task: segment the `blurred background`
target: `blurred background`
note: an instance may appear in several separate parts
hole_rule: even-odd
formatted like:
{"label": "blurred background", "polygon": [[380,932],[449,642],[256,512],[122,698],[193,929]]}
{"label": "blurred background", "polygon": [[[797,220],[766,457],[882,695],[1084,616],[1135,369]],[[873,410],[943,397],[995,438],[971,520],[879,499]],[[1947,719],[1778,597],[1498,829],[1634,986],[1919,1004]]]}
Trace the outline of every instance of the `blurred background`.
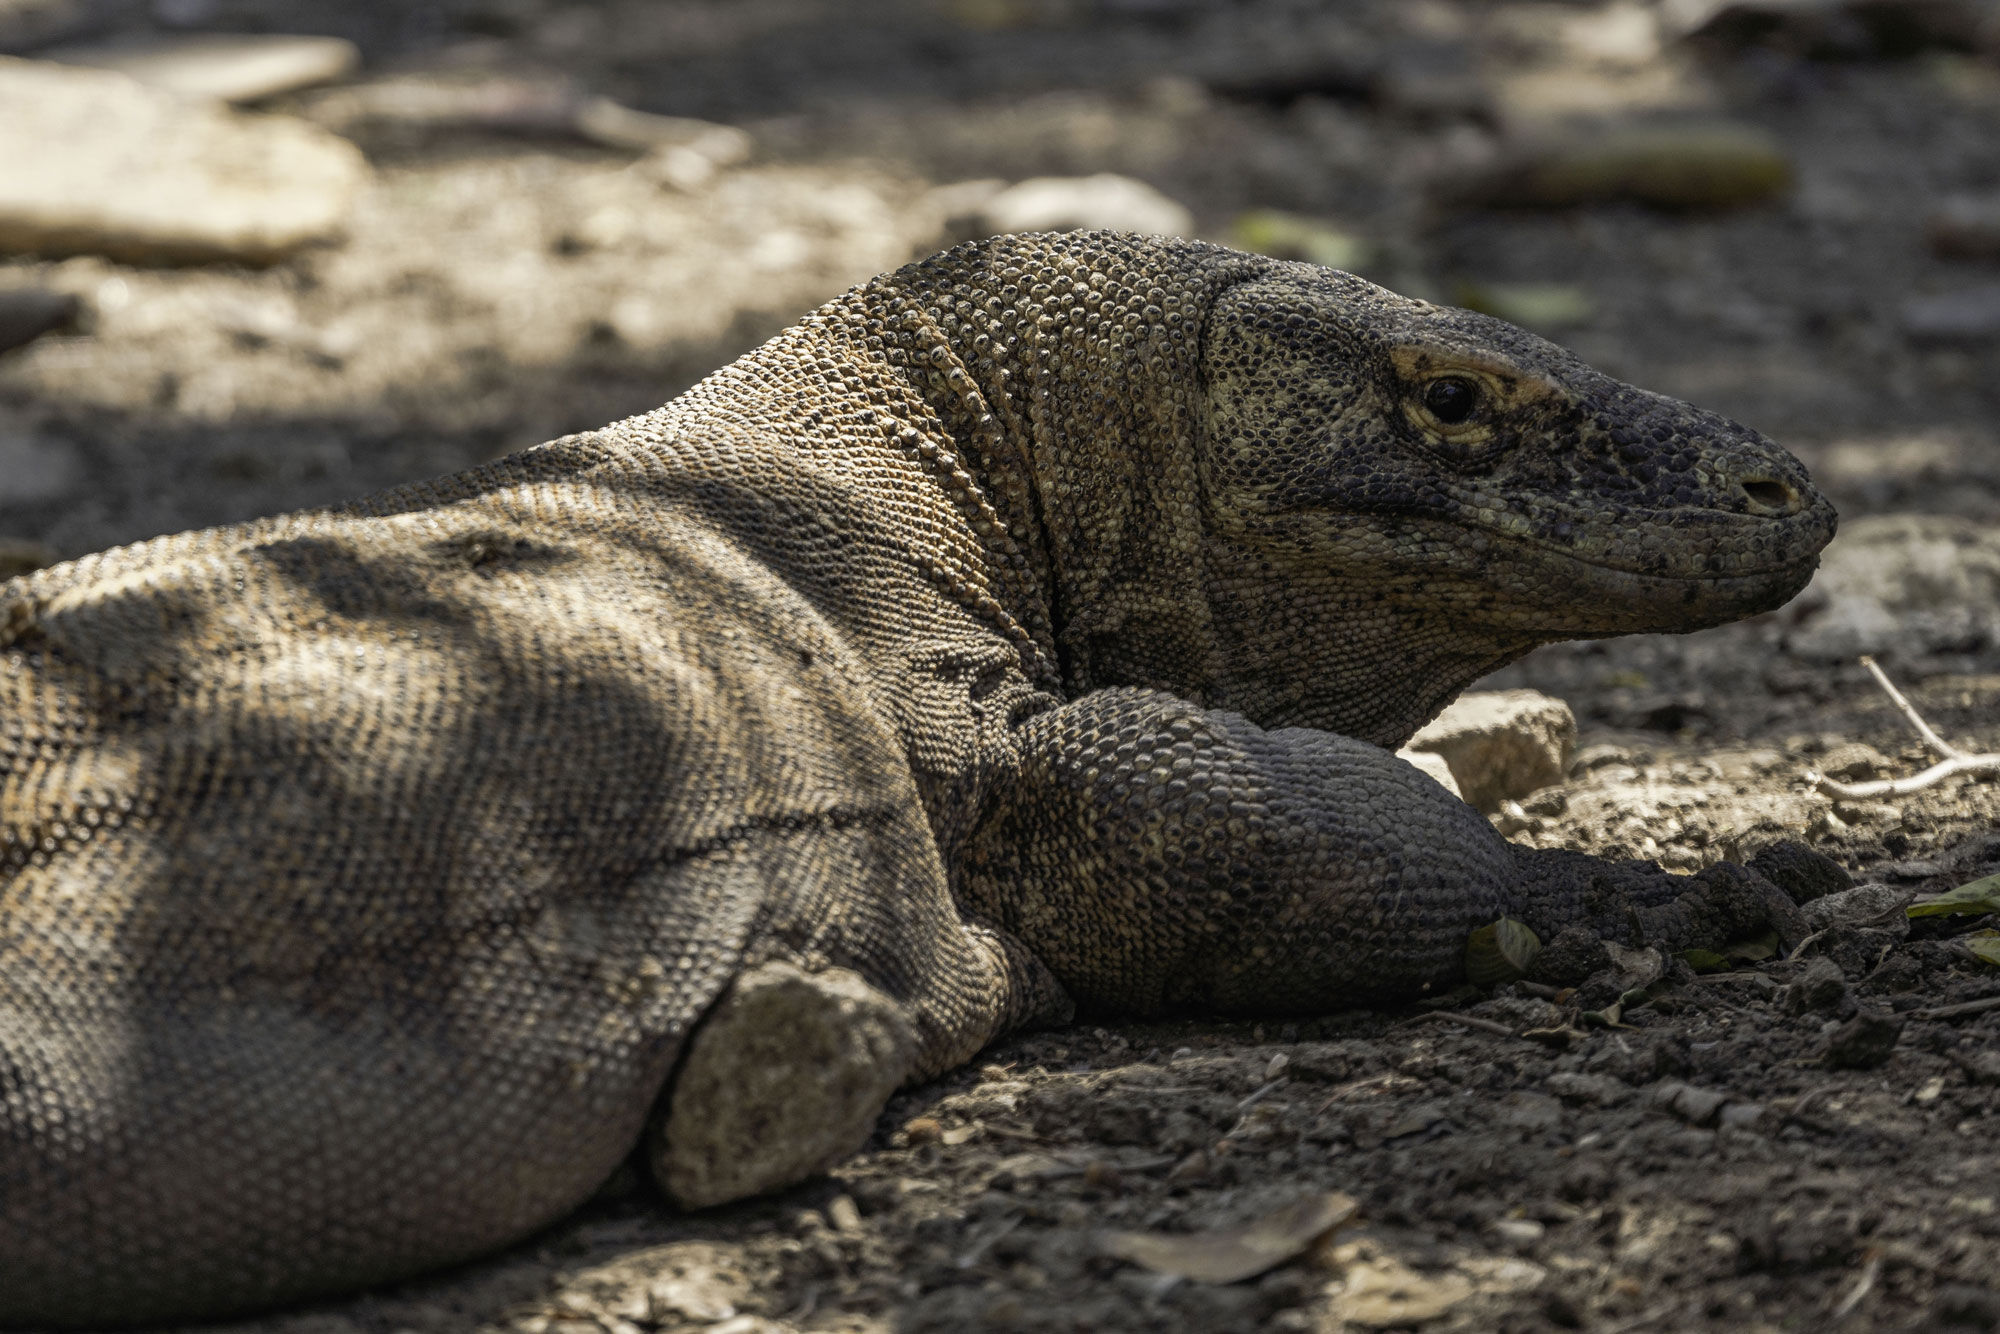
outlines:
{"label": "blurred background", "polygon": [[1810,714],[1859,651],[1887,655],[1918,676],[1993,671],[2000,654],[2000,0],[1346,0],[447,0],[0,0],[0,297],[0,560],[15,571],[113,543],[342,497],[441,472],[653,407],[839,289],[959,238],[999,230],[1096,225],[1192,235],[1352,269],[1405,293],[1489,310],[1549,334],[1612,373],[1751,422],[1801,454],[1843,510],[1843,535],[1818,586],[1779,618],[1731,637],[1553,650],[1508,677],[1570,692],[1586,722],[1679,735],[1756,731]]}

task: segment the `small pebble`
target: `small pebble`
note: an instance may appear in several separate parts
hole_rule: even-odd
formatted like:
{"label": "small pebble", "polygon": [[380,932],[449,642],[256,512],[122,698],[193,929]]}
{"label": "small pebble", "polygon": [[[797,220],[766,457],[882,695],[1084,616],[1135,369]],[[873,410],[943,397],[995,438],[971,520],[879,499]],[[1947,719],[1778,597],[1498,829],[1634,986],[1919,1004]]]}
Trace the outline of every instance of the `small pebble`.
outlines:
{"label": "small pebble", "polygon": [[1679,1081],[1669,1080],[1655,1086],[1649,1093],[1649,1100],[1692,1125],[1701,1126],[1712,1123],[1728,1100],[1726,1095],[1712,1090],[1700,1089]]}
{"label": "small pebble", "polygon": [[1612,1075],[1575,1072],[1558,1072],[1548,1077],[1545,1086],[1550,1093],[1570,1103],[1585,1103],[1606,1107],[1615,1106],[1629,1100],[1634,1092],[1630,1085]]}
{"label": "small pebble", "polygon": [[1521,1250],[1528,1249],[1541,1240],[1546,1231],[1545,1224],[1529,1219],[1503,1218],[1490,1224],[1490,1230],[1498,1241],[1514,1249]]}
{"label": "small pebble", "polygon": [[1718,1124],[1723,1127],[1745,1130],[1754,1129],[1763,1118],[1766,1109],[1762,1104],[1751,1102],[1729,1103],[1721,1111],[1718,1118]]}
{"label": "small pebble", "polygon": [[1874,778],[1888,771],[1891,766],[1885,756],[1876,748],[1866,743],[1849,741],[1841,743],[1826,752],[1816,767],[1825,776],[1843,781],[1864,780]]}
{"label": "small pebble", "polygon": [[1863,1010],[1833,1032],[1829,1037],[1825,1060],[1829,1067],[1837,1069],[1872,1069],[1886,1063],[1892,1054],[1902,1031],[1904,1021],[1899,1017],[1878,1011]]}
{"label": "small pebble", "polygon": [[1817,898],[1802,906],[1801,911],[1810,930],[1817,931],[1839,924],[1854,924],[1874,921],[1891,915],[1910,898],[1909,891],[1882,884],[1868,884]]}
{"label": "small pebble", "polygon": [[1847,981],[1839,966],[1829,959],[1821,957],[1812,960],[1803,972],[1784,992],[1783,1008],[1787,1014],[1830,1013],[1838,1010],[1848,993]]}
{"label": "small pebble", "polygon": [[845,1194],[834,1197],[827,1208],[827,1218],[834,1228],[841,1233],[855,1233],[861,1230],[861,1219],[855,1199]]}
{"label": "small pebble", "polygon": [[1833,811],[1851,825],[1877,824],[1882,825],[1900,824],[1903,815],[1902,808],[1887,803],[1844,799],[1834,802]]}

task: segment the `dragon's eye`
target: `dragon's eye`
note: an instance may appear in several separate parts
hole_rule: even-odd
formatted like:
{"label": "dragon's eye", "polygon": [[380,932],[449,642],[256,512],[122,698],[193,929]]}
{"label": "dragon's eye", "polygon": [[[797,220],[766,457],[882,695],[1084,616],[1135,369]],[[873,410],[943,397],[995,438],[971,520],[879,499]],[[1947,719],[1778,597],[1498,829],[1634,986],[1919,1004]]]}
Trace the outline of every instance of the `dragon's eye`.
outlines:
{"label": "dragon's eye", "polygon": [[1458,425],[1468,420],[1479,406],[1480,390],[1476,382],[1463,376],[1444,376],[1431,381],[1425,388],[1423,396],[1424,407],[1435,420],[1444,425]]}

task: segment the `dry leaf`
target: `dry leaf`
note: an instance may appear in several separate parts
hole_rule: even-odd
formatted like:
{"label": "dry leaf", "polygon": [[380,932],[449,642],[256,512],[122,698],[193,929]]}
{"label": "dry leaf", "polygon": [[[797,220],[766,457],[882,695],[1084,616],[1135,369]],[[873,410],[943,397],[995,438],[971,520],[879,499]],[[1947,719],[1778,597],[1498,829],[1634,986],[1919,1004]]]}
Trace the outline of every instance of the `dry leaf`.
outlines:
{"label": "dry leaf", "polygon": [[1210,1283],[1230,1283],[1253,1277],[1299,1255],[1332,1230],[1351,1220],[1359,1205],[1348,1195],[1329,1192],[1310,1195],[1246,1225],[1194,1233],[1105,1231],[1098,1234],[1098,1246],[1104,1253],[1133,1262],[1159,1273]]}

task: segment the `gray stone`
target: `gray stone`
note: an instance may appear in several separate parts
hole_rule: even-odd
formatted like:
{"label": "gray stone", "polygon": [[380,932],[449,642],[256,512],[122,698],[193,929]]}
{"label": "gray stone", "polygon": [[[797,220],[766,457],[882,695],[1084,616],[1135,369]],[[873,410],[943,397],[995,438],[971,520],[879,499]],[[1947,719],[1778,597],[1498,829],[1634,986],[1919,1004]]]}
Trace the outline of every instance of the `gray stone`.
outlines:
{"label": "gray stone", "polygon": [[1909,891],[1882,884],[1868,884],[1824,896],[1802,905],[1801,912],[1810,931],[1819,931],[1835,925],[1869,925],[1884,926],[1893,931],[1900,921],[1903,933],[1907,931],[1907,918],[1898,912],[1913,896]]}
{"label": "gray stone", "polygon": [[1846,742],[1827,752],[1815,767],[1828,777],[1844,781],[1874,779],[1892,771],[1892,767],[1887,759],[1880,751],[1864,742]]}
{"label": "gray stone", "polygon": [[1109,172],[1085,177],[1042,177],[1021,181],[994,194],[974,214],[974,230],[980,235],[1016,232],[1062,231],[1098,228],[1161,236],[1187,236],[1193,234],[1193,216],[1185,206],[1143,182]]}
{"label": "gray stone", "polygon": [[1847,983],[1841,968],[1830,959],[1820,957],[1812,960],[1801,975],[1790,984],[1784,995],[1783,1007],[1786,1013],[1796,1015],[1811,1013],[1832,1013],[1838,1010],[1848,995]]}
{"label": "gray stone", "polygon": [[141,262],[224,260],[263,263],[337,234],[368,168],[356,147],[298,119],[244,113],[150,89],[119,73],[0,57],[0,213],[0,251],[64,254],[95,253]]}
{"label": "gray stone", "polygon": [[1988,525],[1955,516],[1907,514],[1866,516],[1847,523],[1826,550],[1813,583],[1792,606],[1801,623],[1787,637],[1787,648],[1802,657],[1846,663],[1862,653],[1914,652],[2000,637],[2000,535]]}
{"label": "gray stone", "polygon": [[1718,1126],[1747,1131],[1756,1130],[1765,1117],[1766,1109],[1762,1104],[1754,1102],[1728,1103],[1721,1111],[1718,1118]]}
{"label": "gray stone", "polygon": [[1576,723],[1568,704],[1531,690],[1465,693],[1408,741],[1408,750],[1439,754],[1450,768],[1462,798],[1483,811],[1492,812],[1505,800],[1516,800],[1563,780],[1576,739]]}
{"label": "gray stone", "polygon": [[1501,1218],[1489,1225],[1489,1229],[1497,1241],[1511,1249],[1526,1250],[1532,1247],[1542,1239],[1546,1231],[1545,1225],[1535,1220],[1522,1218]]}
{"label": "gray stone", "polygon": [[39,53],[47,61],[119,72],[149,87],[185,96],[237,103],[254,101],[343,78],[359,67],[361,53],[353,43],[337,37],[278,34],[205,34],[201,35],[152,37],[139,41],[59,47]]}
{"label": "gray stone", "polygon": [[1695,1087],[1679,1081],[1668,1080],[1654,1086],[1649,1092],[1649,1099],[1654,1105],[1669,1111],[1682,1120],[1694,1126],[1712,1125],[1729,1099],[1723,1093]]}
{"label": "gray stone", "polygon": [[1631,1086],[1616,1077],[1606,1074],[1579,1072],[1559,1072],[1549,1076],[1545,1084],[1548,1091],[1566,1102],[1608,1107],[1616,1106],[1630,1100],[1634,1092]]}
{"label": "gray stone", "polygon": [[673,1083],[667,1118],[651,1145],[654,1171],[665,1191],[684,1208],[700,1207],[793,1184],[860,1150],[887,1100],[913,1066],[917,1049],[915,1029],[900,1006],[852,972],[835,968],[814,974],[775,961],[745,972],[696,1028]]}
{"label": "gray stone", "polygon": [[1527,1091],[1517,1091],[1504,1097],[1494,1109],[1492,1119],[1495,1124],[1526,1131],[1540,1133],[1559,1129],[1563,1122],[1563,1106],[1556,1098],[1546,1094]]}
{"label": "gray stone", "polygon": [[1900,1037],[1904,1022],[1900,1017],[1880,1011],[1864,1010],[1837,1028],[1829,1037],[1825,1060],[1829,1067],[1839,1069],[1870,1069],[1878,1067],[1889,1060]]}

